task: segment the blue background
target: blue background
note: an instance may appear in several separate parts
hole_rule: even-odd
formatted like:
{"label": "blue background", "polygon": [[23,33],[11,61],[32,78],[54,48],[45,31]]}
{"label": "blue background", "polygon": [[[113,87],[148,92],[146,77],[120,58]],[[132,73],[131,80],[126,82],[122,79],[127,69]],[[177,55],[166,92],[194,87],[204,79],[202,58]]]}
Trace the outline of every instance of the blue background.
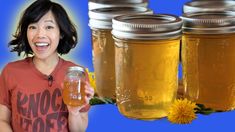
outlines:
{"label": "blue background", "polygon": [[[97,106],[93,106],[89,113],[89,124],[87,132],[143,132],[176,131],[198,131],[227,131],[234,131],[234,125],[235,111],[218,113],[214,113],[208,116],[202,115],[198,115],[197,119],[192,122],[192,124],[186,125],[182,125],[172,124],[165,118],[153,121],[143,121],[139,120],[129,119],[121,115],[118,111],[116,106],[112,105],[101,105]],[[91,36],[90,29],[88,25],[88,0],[57,0],[57,2],[61,3],[66,9],[71,16],[73,21],[77,26],[79,33],[79,44],[69,55],[63,56],[67,59],[71,60],[88,68],[93,72],[91,49]],[[33,1],[31,0],[0,0],[0,43],[0,71],[9,61],[13,61],[22,58],[17,57],[17,54],[9,52],[8,43],[16,29],[16,25],[23,9]],[[153,10],[156,13],[172,14],[180,16],[182,14],[182,10],[183,4],[190,0],[149,0],[149,8]],[[179,78],[182,74],[182,69],[179,69]]]}

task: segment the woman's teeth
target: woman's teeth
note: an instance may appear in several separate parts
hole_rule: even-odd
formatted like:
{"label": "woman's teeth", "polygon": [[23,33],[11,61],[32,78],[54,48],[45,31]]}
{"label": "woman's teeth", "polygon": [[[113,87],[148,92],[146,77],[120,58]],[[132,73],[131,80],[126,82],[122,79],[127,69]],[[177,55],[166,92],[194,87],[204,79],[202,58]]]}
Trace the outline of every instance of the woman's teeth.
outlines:
{"label": "woman's teeth", "polygon": [[36,43],[34,44],[38,47],[48,46],[50,44],[46,43]]}

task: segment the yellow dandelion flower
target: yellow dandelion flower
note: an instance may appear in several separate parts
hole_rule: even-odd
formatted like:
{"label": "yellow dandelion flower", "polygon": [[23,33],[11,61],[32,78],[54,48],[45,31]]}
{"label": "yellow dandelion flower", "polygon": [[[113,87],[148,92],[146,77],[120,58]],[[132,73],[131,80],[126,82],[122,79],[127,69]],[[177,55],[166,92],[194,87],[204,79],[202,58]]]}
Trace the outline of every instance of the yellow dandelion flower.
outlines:
{"label": "yellow dandelion flower", "polygon": [[95,76],[94,72],[89,72],[88,68],[86,68],[86,72],[87,71],[90,82],[90,84],[94,89],[95,93],[97,93],[96,86]]}
{"label": "yellow dandelion flower", "polygon": [[196,103],[190,101],[186,99],[177,99],[177,101],[176,99],[170,108],[168,113],[168,117],[167,117],[170,122],[178,124],[187,124],[192,122],[192,120],[196,119],[196,110],[195,110],[197,107]]}

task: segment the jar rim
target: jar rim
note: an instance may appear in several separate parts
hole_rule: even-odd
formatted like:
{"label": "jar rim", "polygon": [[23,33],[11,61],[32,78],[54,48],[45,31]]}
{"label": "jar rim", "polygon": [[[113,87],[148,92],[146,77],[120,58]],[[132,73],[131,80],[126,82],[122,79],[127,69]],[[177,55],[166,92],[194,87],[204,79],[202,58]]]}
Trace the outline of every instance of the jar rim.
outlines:
{"label": "jar rim", "polygon": [[184,13],[181,17],[183,21],[182,31],[185,32],[191,32],[199,34],[216,34],[227,33],[231,33],[235,32],[235,12],[229,11],[224,11],[220,12],[204,12],[188,13]]}
{"label": "jar rim", "polygon": [[212,0],[207,0],[209,1],[192,1],[185,3],[183,7],[183,11],[184,13],[195,12],[200,12],[204,11],[202,12],[211,11],[235,11],[235,1],[225,0],[221,1],[217,0],[214,0],[212,3]]}
{"label": "jar rim", "polygon": [[119,0],[115,1],[111,0],[89,0],[88,4],[88,8],[89,10],[101,8],[114,7],[147,7],[148,5],[148,0]]}
{"label": "jar rim", "polygon": [[118,37],[116,38],[135,39],[140,39],[149,40],[160,39],[177,38],[181,36],[181,33],[182,19],[174,15],[166,14],[156,14],[154,15],[127,15],[115,17],[113,20],[113,26],[112,24],[113,29],[112,32],[113,36]]}
{"label": "jar rim", "polygon": [[153,14],[153,11],[145,7],[111,7],[107,8],[104,8],[94,9],[90,11],[89,12],[89,18],[90,18],[89,22],[89,26],[92,28],[110,29],[112,29],[112,20],[114,17],[126,14]]}
{"label": "jar rim", "polygon": [[69,68],[68,66],[67,72],[76,71],[82,72],[85,73],[85,69],[83,67],[79,66],[70,66]]}

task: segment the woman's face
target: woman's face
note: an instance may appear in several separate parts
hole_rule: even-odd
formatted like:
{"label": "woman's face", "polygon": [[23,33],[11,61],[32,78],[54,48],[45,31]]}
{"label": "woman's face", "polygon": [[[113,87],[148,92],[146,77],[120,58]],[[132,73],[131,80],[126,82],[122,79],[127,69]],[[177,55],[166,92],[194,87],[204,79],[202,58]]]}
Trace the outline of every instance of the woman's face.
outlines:
{"label": "woman's face", "polygon": [[27,35],[28,41],[32,50],[33,50],[35,57],[42,59],[46,59],[52,56],[57,55],[57,48],[59,43],[60,37],[60,30],[58,25],[51,11],[50,11],[46,13],[38,22],[29,24],[27,31]]}

